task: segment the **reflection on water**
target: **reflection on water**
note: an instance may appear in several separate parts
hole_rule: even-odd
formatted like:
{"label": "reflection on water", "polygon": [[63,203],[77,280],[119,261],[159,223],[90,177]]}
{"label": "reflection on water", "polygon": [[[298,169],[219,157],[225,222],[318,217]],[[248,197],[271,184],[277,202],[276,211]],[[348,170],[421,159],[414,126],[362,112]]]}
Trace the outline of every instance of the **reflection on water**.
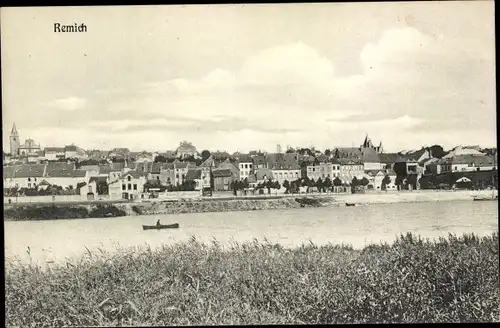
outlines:
{"label": "reflection on water", "polygon": [[[264,239],[290,247],[311,241],[318,245],[328,243],[341,244],[350,244],[359,249],[366,244],[383,241],[392,242],[397,235],[408,232],[417,233],[425,237],[445,236],[449,233],[461,234],[474,232],[480,235],[486,235],[498,229],[498,210],[496,202],[482,202],[461,201],[455,202],[396,204],[385,204],[355,207],[329,208],[312,208],[284,210],[214,213],[203,213],[156,216],[144,216],[100,219],[5,222],[5,245],[6,257],[19,256],[23,260],[31,259],[40,262],[63,260],[68,257],[80,256],[89,249],[93,251],[105,250],[112,251],[118,247],[147,246],[156,247],[162,244],[168,244],[188,240],[192,235],[203,242],[211,242],[214,238],[223,244],[233,241],[240,242]],[[154,224],[160,218],[163,224],[178,222],[181,229],[153,230],[142,231],[142,224]],[[29,246],[30,257],[27,251]]]}

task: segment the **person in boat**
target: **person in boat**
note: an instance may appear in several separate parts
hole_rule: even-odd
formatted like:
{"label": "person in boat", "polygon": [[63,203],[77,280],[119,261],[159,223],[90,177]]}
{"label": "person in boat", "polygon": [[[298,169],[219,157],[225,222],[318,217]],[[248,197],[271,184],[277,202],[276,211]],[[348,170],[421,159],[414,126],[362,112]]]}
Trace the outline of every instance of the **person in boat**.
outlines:
{"label": "person in boat", "polygon": [[158,226],[160,226],[161,225],[160,220],[161,219],[159,219],[156,224]]}

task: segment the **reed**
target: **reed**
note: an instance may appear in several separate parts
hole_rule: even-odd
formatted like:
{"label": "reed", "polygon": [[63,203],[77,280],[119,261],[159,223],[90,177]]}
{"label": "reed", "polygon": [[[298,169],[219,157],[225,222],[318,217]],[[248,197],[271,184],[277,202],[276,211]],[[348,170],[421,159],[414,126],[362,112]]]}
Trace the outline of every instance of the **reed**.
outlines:
{"label": "reed", "polygon": [[316,246],[312,242],[290,250],[266,241],[241,244],[233,243],[222,248],[215,240],[210,244],[199,243],[195,238],[188,242],[152,249],[148,247],[121,249],[115,252],[91,251],[78,260],[46,267],[12,261],[6,262],[5,283],[5,317],[7,326],[57,326],[174,325],[271,324],[370,323],[466,322],[499,321],[499,245],[498,232],[486,237],[467,235],[427,240],[411,234],[401,235],[394,244],[370,245],[359,251],[344,245]]}

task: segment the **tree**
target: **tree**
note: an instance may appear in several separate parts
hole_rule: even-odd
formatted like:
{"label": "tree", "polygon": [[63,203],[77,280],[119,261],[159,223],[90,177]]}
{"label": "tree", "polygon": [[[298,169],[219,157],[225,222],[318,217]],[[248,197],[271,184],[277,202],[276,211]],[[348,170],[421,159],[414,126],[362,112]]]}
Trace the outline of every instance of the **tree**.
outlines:
{"label": "tree", "polygon": [[324,153],[326,156],[330,156],[332,153],[330,149],[326,149]]}
{"label": "tree", "polygon": [[332,186],[332,182],[330,178],[330,177],[327,176],[324,181],[324,186],[327,190],[331,190]]}
{"label": "tree", "polygon": [[248,188],[249,186],[249,182],[248,178],[246,178],[242,181],[241,188],[241,189]]}
{"label": "tree", "polygon": [[275,189],[280,189],[281,187],[280,183],[277,181],[275,181],[272,183],[272,187]]}
{"label": "tree", "polygon": [[385,190],[386,190],[386,186],[391,183],[391,177],[390,179],[389,175],[385,175],[382,181],[382,189]]}
{"label": "tree", "polygon": [[286,179],[283,183],[283,187],[285,187],[286,188],[285,193],[286,194],[288,194],[290,192],[290,188],[291,186],[289,181],[287,180]]}
{"label": "tree", "polygon": [[286,150],[286,153],[293,153],[296,151],[292,148],[290,148]]}
{"label": "tree", "polygon": [[411,185],[413,189],[416,189],[417,179],[417,174],[410,174],[407,179],[408,186],[409,185]]}
{"label": "tree", "polygon": [[319,192],[322,192],[324,185],[324,184],[321,178],[318,178],[318,179],[315,184],[316,187]]}
{"label": "tree", "polygon": [[363,177],[360,182],[360,185],[365,186],[367,186],[369,184],[369,180],[365,177]]}
{"label": "tree", "polygon": [[310,187],[314,187],[316,184],[314,180],[315,179],[310,179],[309,181],[308,179],[307,186]]}
{"label": "tree", "polygon": [[338,177],[336,177],[333,182],[333,185],[337,187],[341,186],[342,184],[342,182],[340,178]]}
{"label": "tree", "polygon": [[200,160],[204,161],[209,158],[211,154],[210,151],[206,150],[203,150],[201,153],[201,155],[202,159]]}
{"label": "tree", "polygon": [[400,175],[397,175],[396,178],[395,183],[398,187],[398,189],[400,189],[402,184],[404,183],[404,177]]}
{"label": "tree", "polygon": [[167,158],[166,157],[162,155],[158,155],[157,157],[156,155],[154,162],[157,163],[165,163],[167,162]]}
{"label": "tree", "polygon": [[442,146],[438,145],[434,145],[429,148],[429,149],[431,153],[431,156],[436,158],[440,158],[444,157],[446,153],[445,152]]}

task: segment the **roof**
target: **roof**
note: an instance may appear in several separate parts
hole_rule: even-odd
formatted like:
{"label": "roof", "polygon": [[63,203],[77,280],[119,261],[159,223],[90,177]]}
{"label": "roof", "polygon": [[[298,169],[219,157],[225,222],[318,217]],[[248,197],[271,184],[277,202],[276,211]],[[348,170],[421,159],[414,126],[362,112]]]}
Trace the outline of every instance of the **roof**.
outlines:
{"label": "roof", "polygon": [[131,171],[126,172],[121,175],[121,178],[124,178],[128,176],[129,175],[136,179],[141,177],[143,174],[144,173],[135,170],[131,170]]}
{"label": "roof", "polygon": [[190,180],[201,179],[201,173],[202,173],[200,169],[189,169],[186,174],[185,178]]}
{"label": "roof", "polygon": [[[153,163],[149,162],[145,162],[143,163],[136,163],[135,168],[135,170],[142,172],[151,172],[152,170]],[[161,163],[154,163],[157,164],[163,164]]]}
{"label": "roof", "polygon": [[365,163],[380,163],[380,159],[377,152],[372,148],[361,148],[362,157],[362,161]]}
{"label": "roof", "polygon": [[37,185],[42,186],[46,186],[44,185],[49,186],[52,185],[44,179]]}
{"label": "roof", "polygon": [[60,162],[50,162],[48,163],[47,164],[47,171],[50,171],[55,169],[70,170],[74,170],[76,166],[75,165],[74,163]]}
{"label": "roof", "polygon": [[404,162],[405,160],[400,154],[394,153],[380,153],[382,154],[378,154],[381,164],[382,163],[390,164],[398,162]]}
{"label": "roof", "polygon": [[241,154],[237,156],[238,163],[253,163],[253,158],[246,154]]}
{"label": "roof", "polygon": [[15,166],[4,166],[3,169],[3,177],[6,178],[14,178],[15,168]]}
{"label": "roof", "polygon": [[329,157],[323,154],[320,154],[316,156],[316,160],[318,160],[320,162],[327,162],[329,161]]}
{"label": "roof", "polygon": [[69,146],[65,146],[64,150],[67,151],[77,151],[77,149],[78,147],[74,145],[67,145]]}
{"label": "roof", "polygon": [[342,158],[338,159],[339,164],[344,165],[361,165],[364,163],[359,159],[353,159]]}
{"label": "roof", "polygon": [[45,147],[44,149],[45,153],[50,152],[48,153],[53,152],[61,152],[61,153],[65,151],[65,148],[63,147]]}
{"label": "roof", "polygon": [[84,165],[80,166],[81,171],[82,170],[91,171],[98,171],[100,170],[100,166],[98,165]]}
{"label": "roof", "polygon": [[274,153],[267,156],[268,167],[272,169],[280,170],[291,169],[300,169],[298,162],[298,154],[294,153]]}
{"label": "roof", "polygon": [[187,168],[191,166],[190,163],[182,162],[177,162],[179,163],[175,163],[175,168],[178,169],[183,169]]}
{"label": "roof", "polygon": [[89,183],[91,182],[95,182],[97,183],[102,182],[100,183],[105,182],[107,183],[107,177],[98,176],[96,177],[92,177],[89,179]]}
{"label": "roof", "polygon": [[255,165],[263,165],[267,163],[266,158],[264,155],[256,155],[252,157]]}
{"label": "roof", "polygon": [[335,157],[341,159],[339,158],[357,159],[361,159],[362,155],[361,148],[355,147],[338,147],[333,150],[334,156]]}
{"label": "roof", "polygon": [[229,169],[215,169],[211,171],[213,172],[212,173],[214,178],[225,177],[231,177],[232,175],[231,170]]}
{"label": "roof", "polygon": [[17,165],[14,167],[15,173],[14,177],[17,178],[41,177],[43,177],[45,171],[46,165],[47,164],[23,164],[21,165]]}
{"label": "roof", "polygon": [[53,169],[55,170],[47,171],[45,176],[50,177],[85,177],[87,173],[87,171],[83,170],[75,170],[57,169]]}
{"label": "roof", "polygon": [[265,176],[267,178],[273,177],[272,176],[272,171],[273,170],[264,168],[262,169],[258,169],[255,174],[257,180],[263,180]]}
{"label": "roof", "polygon": [[460,155],[453,157],[451,160],[451,164],[473,164],[476,166],[486,166],[493,165],[494,163],[493,157],[489,156],[464,155]]}

